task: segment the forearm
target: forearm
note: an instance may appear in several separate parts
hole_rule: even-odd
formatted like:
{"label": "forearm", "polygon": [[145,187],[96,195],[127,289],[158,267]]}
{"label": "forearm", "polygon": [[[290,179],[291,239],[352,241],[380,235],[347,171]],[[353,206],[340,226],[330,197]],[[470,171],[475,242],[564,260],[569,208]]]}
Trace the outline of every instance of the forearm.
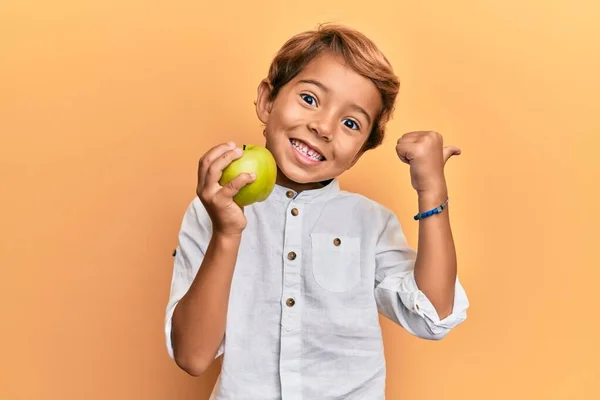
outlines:
{"label": "forearm", "polygon": [[178,365],[192,375],[199,375],[210,365],[224,336],[231,283],[240,243],[240,235],[225,236],[219,235],[213,235],[206,252],[201,266],[188,291],[175,308],[172,321],[172,337],[175,360]]}
{"label": "forearm", "polygon": [[[432,303],[441,320],[452,313],[454,298],[457,269],[456,252],[451,230],[449,214],[449,206],[441,213],[419,220],[418,249],[414,273],[416,282],[419,288]],[[419,212],[424,212],[437,207],[447,199],[447,191],[445,187],[435,192],[418,194]]]}

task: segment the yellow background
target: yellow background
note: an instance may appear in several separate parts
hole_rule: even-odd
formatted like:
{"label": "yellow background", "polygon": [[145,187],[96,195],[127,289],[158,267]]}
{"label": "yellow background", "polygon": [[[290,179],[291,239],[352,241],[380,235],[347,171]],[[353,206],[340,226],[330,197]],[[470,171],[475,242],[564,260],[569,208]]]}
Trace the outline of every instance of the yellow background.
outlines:
{"label": "yellow background", "polygon": [[219,369],[217,364],[199,380],[189,377],[167,358],[162,326],[172,270],[172,253],[184,209],[194,195],[197,158],[210,146],[228,139],[262,144],[261,128],[252,108],[258,82],[265,76],[272,56],[289,36],[323,22],[341,22],[360,29],[377,42],[391,60],[403,84],[385,145],[368,155],[341,180],[345,188],[363,193],[397,211],[412,244],[416,246],[416,201],[407,170],[394,153],[395,140],[405,131],[431,129],[441,132],[448,144],[460,145],[464,153],[447,164],[453,227],[459,256],[460,274],[472,302],[468,321],[441,342],[420,341],[384,320],[389,399],[600,399],[598,308],[599,257],[600,7],[595,1],[303,1],[210,2],[206,1],[5,1],[0,8],[0,230],[0,398],[8,400],[205,399]]}

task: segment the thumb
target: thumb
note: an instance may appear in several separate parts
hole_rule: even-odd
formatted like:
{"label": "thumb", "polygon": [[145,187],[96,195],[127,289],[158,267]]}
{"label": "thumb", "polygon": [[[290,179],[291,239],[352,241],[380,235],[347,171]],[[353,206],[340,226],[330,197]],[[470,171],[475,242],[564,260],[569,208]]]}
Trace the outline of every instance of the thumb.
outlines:
{"label": "thumb", "polygon": [[219,193],[226,198],[231,198],[237,194],[241,188],[250,183],[254,181],[256,178],[255,174],[241,173],[229,182],[223,186]]}
{"label": "thumb", "polygon": [[445,164],[448,160],[448,159],[455,155],[460,155],[461,153],[461,149],[455,146],[445,146],[443,149],[443,159]]}

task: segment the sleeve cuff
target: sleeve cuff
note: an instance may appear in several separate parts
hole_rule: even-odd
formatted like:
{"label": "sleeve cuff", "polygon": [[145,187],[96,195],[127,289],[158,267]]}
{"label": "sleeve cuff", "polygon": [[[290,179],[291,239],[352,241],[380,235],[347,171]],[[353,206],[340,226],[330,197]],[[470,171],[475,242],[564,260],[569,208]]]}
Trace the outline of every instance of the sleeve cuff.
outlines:
{"label": "sleeve cuff", "polygon": [[460,283],[458,277],[456,278],[454,302],[452,313],[443,319],[440,320],[439,316],[434,306],[424,293],[418,287],[414,275],[414,269],[401,282],[399,292],[400,299],[410,312],[420,316],[425,319],[434,334],[441,333],[442,331],[451,329],[457,326],[466,319],[466,311],[469,306],[468,298],[464,289]]}
{"label": "sleeve cuff", "polygon": [[174,353],[171,334],[172,332],[172,318],[176,304],[174,304],[168,311],[165,320],[165,335],[167,351],[170,358],[174,360]]}

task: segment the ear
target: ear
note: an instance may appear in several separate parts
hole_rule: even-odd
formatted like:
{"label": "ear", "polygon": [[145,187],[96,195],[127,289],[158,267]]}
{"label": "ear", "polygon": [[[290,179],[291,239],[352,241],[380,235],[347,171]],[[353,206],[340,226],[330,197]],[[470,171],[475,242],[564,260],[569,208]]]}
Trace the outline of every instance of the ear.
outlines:
{"label": "ear", "polygon": [[271,97],[272,89],[272,85],[267,79],[263,79],[260,83],[257,89],[256,110],[257,116],[262,123],[266,125],[271,111],[272,105]]}

